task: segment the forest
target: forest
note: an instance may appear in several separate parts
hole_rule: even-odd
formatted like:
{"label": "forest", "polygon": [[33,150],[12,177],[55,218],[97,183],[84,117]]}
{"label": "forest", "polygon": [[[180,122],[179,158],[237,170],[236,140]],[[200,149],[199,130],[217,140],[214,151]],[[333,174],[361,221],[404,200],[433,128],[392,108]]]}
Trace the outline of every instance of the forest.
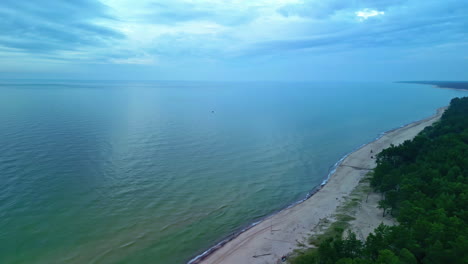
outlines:
{"label": "forest", "polygon": [[445,264],[468,263],[468,180],[468,97],[453,99],[441,119],[432,126],[426,128],[413,139],[398,146],[393,145],[379,153],[376,158],[377,165],[372,175],[371,185],[376,191],[381,193],[383,198],[379,203],[379,207],[383,210],[383,214],[390,214],[398,220],[398,225],[394,226],[381,225],[363,241],[358,240],[355,234],[349,232],[344,236],[338,235],[321,242],[317,249],[310,253],[302,255],[291,261],[295,264],[368,264],[372,263],[387,264],[419,263],[430,264],[441,263]]}

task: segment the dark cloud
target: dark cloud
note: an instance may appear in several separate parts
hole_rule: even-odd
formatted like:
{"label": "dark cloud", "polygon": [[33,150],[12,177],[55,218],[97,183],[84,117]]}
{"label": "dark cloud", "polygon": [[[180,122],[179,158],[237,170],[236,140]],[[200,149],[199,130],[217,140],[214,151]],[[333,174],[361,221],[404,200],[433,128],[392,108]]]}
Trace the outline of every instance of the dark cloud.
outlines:
{"label": "dark cloud", "polygon": [[17,0],[2,0],[0,3],[0,30],[2,34],[0,37],[0,45],[29,53],[34,53],[37,55],[49,53],[62,50],[74,50],[85,47],[100,45],[104,45],[105,40],[123,38],[124,36],[118,32],[106,27],[94,24],[92,20],[101,19],[112,19],[107,12],[106,6],[97,1],[91,0],[58,1],[48,0],[35,1]]}

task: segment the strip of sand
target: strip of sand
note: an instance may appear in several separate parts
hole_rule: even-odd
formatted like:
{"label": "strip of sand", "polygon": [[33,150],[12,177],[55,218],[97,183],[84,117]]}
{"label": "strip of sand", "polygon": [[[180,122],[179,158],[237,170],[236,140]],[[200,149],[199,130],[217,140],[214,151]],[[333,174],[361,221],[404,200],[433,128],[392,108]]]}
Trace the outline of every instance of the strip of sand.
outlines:
{"label": "strip of sand", "polygon": [[[426,119],[409,124],[401,128],[390,131],[377,140],[366,145],[347,156],[338,167],[325,186],[305,202],[284,210],[274,215],[248,230],[227,243],[202,260],[201,258],[191,263],[218,264],[267,264],[278,263],[281,257],[291,252],[302,244],[306,244],[311,232],[319,224],[321,219],[330,218],[367,173],[375,167],[375,160],[372,156],[393,144],[397,145],[416,136],[419,132],[439,119],[446,108],[440,108],[435,115]],[[359,210],[357,219],[358,225],[352,225],[362,230],[360,236],[365,236],[382,222],[382,212],[375,207],[376,201]],[[378,201],[378,195],[371,199]]]}

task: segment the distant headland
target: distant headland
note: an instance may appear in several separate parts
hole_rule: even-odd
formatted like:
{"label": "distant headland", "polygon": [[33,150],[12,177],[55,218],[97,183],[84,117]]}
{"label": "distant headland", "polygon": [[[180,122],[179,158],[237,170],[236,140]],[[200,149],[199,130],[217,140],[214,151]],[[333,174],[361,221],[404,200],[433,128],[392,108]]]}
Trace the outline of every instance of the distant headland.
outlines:
{"label": "distant headland", "polygon": [[468,90],[468,81],[400,81],[396,83],[405,83],[420,84],[433,85],[438,87],[439,88],[459,89],[462,90]]}

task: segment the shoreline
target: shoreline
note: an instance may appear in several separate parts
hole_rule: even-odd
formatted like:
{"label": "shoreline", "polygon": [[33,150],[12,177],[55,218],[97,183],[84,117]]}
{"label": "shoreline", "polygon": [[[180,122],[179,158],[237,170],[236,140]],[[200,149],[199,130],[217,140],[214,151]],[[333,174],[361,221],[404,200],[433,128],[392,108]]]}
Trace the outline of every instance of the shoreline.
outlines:
{"label": "shoreline", "polygon": [[[345,155],[332,166],[326,177],[319,186],[314,188],[302,199],[262,219],[251,224],[228,236],[205,251],[189,260],[186,264],[195,264],[204,263],[208,264],[223,263],[276,263],[282,255],[286,255],[299,248],[298,244],[305,244],[310,234],[306,234],[316,226],[321,219],[328,217],[344,202],[345,198],[359,183],[367,171],[372,170],[375,166],[375,160],[370,157],[375,155],[391,144],[397,145],[408,139],[412,139],[416,135],[425,127],[431,125],[439,119],[447,107],[442,107],[437,109],[435,114],[423,119],[415,121],[381,133],[373,140],[356,148]],[[354,166],[353,161],[356,157],[358,161],[366,163],[367,167],[359,166]],[[367,149],[374,150],[372,156]],[[390,138],[385,141],[385,137]],[[285,227],[280,229],[277,227]]]}
{"label": "shoreline", "polygon": [[430,85],[431,85],[435,88],[448,89],[457,90],[468,91],[468,82],[466,81],[399,81],[395,83],[415,84]]}

